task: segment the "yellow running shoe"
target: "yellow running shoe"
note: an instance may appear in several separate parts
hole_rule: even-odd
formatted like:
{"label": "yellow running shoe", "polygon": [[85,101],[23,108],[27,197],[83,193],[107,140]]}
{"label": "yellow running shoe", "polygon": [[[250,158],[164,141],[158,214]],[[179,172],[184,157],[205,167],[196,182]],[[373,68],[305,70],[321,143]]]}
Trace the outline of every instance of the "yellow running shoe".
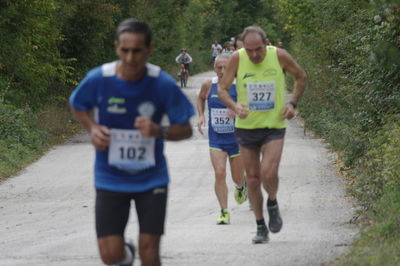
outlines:
{"label": "yellow running shoe", "polygon": [[225,224],[229,224],[230,222],[230,215],[227,209],[223,209],[222,211],[221,209],[221,214],[219,218],[217,220],[217,224],[220,225]]}
{"label": "yellow running shoe", "polygon": [[247,188],[246,184],[241,188],[235,188],[234,195],[235,199],[238,204],[241,204],[246,201],[247,197]]}

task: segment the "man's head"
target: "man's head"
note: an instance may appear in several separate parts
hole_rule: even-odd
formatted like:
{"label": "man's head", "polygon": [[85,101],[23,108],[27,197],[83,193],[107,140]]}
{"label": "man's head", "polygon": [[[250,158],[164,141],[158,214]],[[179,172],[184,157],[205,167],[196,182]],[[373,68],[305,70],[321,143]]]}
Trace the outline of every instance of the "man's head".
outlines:
{"label": "man's head", "polygon": [[187,52],[188,51],[184,48],[182,48],[181,51],[182,54],[186,54]]}
{"label": "man's head", "polygon": [[241,48],[243,48],[243,43],[241,34],[237,35],[234,39],[234,49],[237,50]]}
{"label": "man's head", "polygon": [[142,67],[146,64],[147,59],[151,54],[153,48],[152,41],[152,33],[150,27],[146,23],[139,21],[135,19],[127,19],[122,21],[117,28],[115,38],[116,38],[115,42],[116,52],[119,57],[124,65],[134,67]]}
{"label": "man's head", "polygon": [[224,73],[228,63],[231,57],[231,55],[227,53],[224,53],[217,56],[214,62],[214,70],[217,75],[220,81],[221,78],[222,79]]}
{"label": "man's head", "polygon": [[245,28],[245,29],[242,34],[243,45],[245,49],[250,60],[255,64],[262,62],[264,58],[266,53],[266,49],[265,47],[267,44],[266,34],[265,33],[260,27],[256,26],[252,26]]}

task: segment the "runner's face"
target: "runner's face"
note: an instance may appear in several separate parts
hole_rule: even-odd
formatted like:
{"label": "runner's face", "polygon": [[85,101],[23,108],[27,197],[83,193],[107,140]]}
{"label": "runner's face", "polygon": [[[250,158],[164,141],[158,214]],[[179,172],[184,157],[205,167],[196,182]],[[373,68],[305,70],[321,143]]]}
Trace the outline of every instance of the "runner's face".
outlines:
{"label": "runner's face", "polygon": [[261,37],[258,33],[249,33],[245,38],[243,42],[243,44],[248,56],[252,63],[257,64],[261,62],[264,58],[266,54],[266,50],[265,45]]}
{"label": "runner's face", "polygon": [[226,59],[219,59],[215,62],[214,66],[214,70],[216,73],[220,81],[221,78],[222,79],[224,73],[227,65],[228,64],[228,60]]}
{"label": "runner's face", "polygon": [[120,59],[124,67],[129,67],[137,70],[144,68],[148,58],[151,54],[152,50],[152,46],[146,48],[145,42],[145,38],[144,34],[132,33],[125,32],[120,35],[118,40],[116,43],[116,52]]}

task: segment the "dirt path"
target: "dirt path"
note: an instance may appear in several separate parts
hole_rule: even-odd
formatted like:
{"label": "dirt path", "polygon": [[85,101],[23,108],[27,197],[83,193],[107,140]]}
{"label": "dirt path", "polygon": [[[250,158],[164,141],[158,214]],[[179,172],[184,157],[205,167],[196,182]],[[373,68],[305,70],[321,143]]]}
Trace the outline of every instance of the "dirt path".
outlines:
{"label": "dirt path", "polygon": [[[255,220],[247,202],[238,206],[233,199],[233,182],[229,179],[229,207],[231,211],[231,224],[226,226],[215,226],[215,221],[219,214],[219,209],[213,190],[213,173],[208,154],[208,139],[196,132],[192,139],[177,143],[167,143],[166,150],[171,176],[170,194],[165,237],[162,242],[162,253],[163,265],[207,266],[214,265],[329,265],[344,251],[356,232],[348,223],[352,216],[352,207],[344,192],[344,184],[333,167],[334,156],[326,151],[321,140],[305,137],[297,119],[289,122],[280,172],[281,179],[279,197],[284,226],[281,232],[270,236],[271,240],[268,244],[258,245],[251,244],[251,239],[255,232]],[[94,207],[92,171],[94,153],[85,136],[77,136],[68,144],[56,147],[38,161],[16,176],[0,184],[0,265],[102,265],[98,255],[95,238],[93,211]],[[207,72],[190,78],[188,87],[183,90],[194,101],[199,91],[200,83],[213,73]],[[125,235],[137,239],[137,215],[132,215]]]}

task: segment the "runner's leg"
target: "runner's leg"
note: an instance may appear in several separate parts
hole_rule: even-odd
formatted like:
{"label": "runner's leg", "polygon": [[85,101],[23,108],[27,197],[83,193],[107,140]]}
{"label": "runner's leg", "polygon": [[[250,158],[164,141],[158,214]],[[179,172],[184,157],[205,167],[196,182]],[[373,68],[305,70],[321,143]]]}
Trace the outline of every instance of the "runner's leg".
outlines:
{"label": "runner's leg", "polygon": [[210,149],[210,156],[212,164],[214,169],[215,175],[215,187],[214,185],[216,195],[221,209],[227,209],[227,204],[228,206],[227,200],[228,190],[226,182],[226,167],[227,155],[225,152],[216,150]]}
{"label": "runner's leg", "polygon": [[257,221],[263,219],[263,197],[261,189],[260,170],[260,157],[259,155],[260,149],[253,149],[247,148],[241,145],[240,146],[240,152],[243,159],[244,167],[245,167],[249,199],[253,209],[255,215]]}
{"label": "runner's leg", "polygon": [[123,260],[125,257],[124,239],[122,236],[114,235],[113,236],[109,236],[98,238],[98,245],[101,258],[104,263],[108,265],[112,265],[117,263]]}
{"label": "runner's leg", "polygon": [[140,265],[145,266],[157,266],[161,265],[160,254],[159,250],[161,235],[152,234],[144,233],[140,233],[139,238],[139,253],[141,260],[142,264]]}
{"label": "runner's leg", "polygon": [[268,192],[268,198],[271,200],[275,200],[277,195],[279,182],[278,171],[281,157],[283,148],[284,138],[280,139],[272,140],[262,146],[261,150],[262,154],[261,167],[261,176],[263,184],[264,189]]}
{"label": "runner's leg", "polygon": [[244,174],[244,168],[243,161],[240,155],[235,157],[233,157],[229,158],[230,166],[232,177],[233,182],[239,187],[241,187],[243,186],[245,181]]}

